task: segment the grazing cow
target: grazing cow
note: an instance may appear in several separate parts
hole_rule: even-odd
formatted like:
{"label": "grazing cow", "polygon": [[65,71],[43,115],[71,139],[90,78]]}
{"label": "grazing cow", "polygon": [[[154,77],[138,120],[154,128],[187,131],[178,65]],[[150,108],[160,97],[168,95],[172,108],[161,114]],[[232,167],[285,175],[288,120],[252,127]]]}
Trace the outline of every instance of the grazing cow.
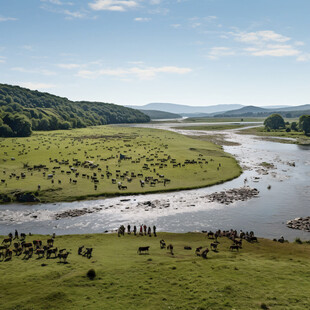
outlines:
{"label": "grazing cow", "polygon": [[239,248],[242,248],[242,238],[239,242],[239,240],[234,240],[234,244],[239,246]]}
{"label": "grazing cow", "polygon": [[24,241],[26,238],[26,234],[25,233],[21,233],[20,235],[21,239],[21,241]]}
{"label": "grazing cow", "polygon": [[239,251],[240,246],[238,245],[231,245],[230,248],[231,251],[235,250]]}
{"label": "grazing cow", "polygon": [[149,251],[150,246],[145,246],[143,247],[139,247],[137,251],[137,253],[142,254],[144,251],[145,255],[147,251],[148,253]]}
{"label": "grazing cow", "polygon": [[83,254],[83,256],[85,256],[90,259],[92,256],[92,254],[93,248],[86,248],[86,249]]}
{"label": "grazing cow", "polygon": [[45,254],[45,249],[41,249],[39,248],[37,249],[35,254],[39,255],[38,256],[38,258],[43,258]]}
{"label": "grazing cow", "polygon": [[9,260],[12,259],[12,250],[8,248],[7,248],[4,255],[4,258]]}
{"label": "grazing cow", "polygon": [[213,242],[210,244],[211,250],[216,251],[217,251],[217,249],[218,243]]}
{"label": "grazing cow", "polygon": [[40,248],[42,245],[42,241],[40,240],[33,240],[33,244],[36,249]]}
{"label": "grazing cow", "polygon": [[67,252],[63,253],[64,252],[60,253],[59,252],[58,257],[61,263],[61,261],[62,259],[64,264],[65,263],[67,262],[67,258],[70,253],[71,252]]}
{"label": "grazing cow", "polygon": [[160,248],[162,249],[166,248],[166,244],[164,240],[162,240],[164,239],[160,240]]}
{"label": "grazing cow", "polygon": [[33,248],[32,246],[24,250],[23,254],[24,254],[23,260],[24,259],[28,259],[32,257],[33,253]]}
{"label": "grazing cow", "polygon": [[49,247],[53,247],[54,239],[52,238],[47,240],[47,244]]}
{"label": "grazing cow", "polygon": [[199,256],[202,254],[200,252],[203,247],[201,246],[199,247],[197,247],[195,251],[195,253],[198,257]]}
{"label": "grazing cow", "polygon": [[58,248],[57,247],[52,249],[47,249],[46,258],[48,259],[50,258],[51,254],[54,254],[55,258],[57,257]]}
{"label": "grazing cow", "polygon": [[214,233],[211,231],[210,230],[207,234],[207,237],[210,239],[214,239]]}
{"label": "grazing cow", "polygon": [[12,241],[12,237],[8,237],[10,238],[5,238],[2,242],[2,244],[8,244],[9,242],[9,247],[11,245]]}
{"label": "grazing cow", "polygon": [[173,250],[173,246],[174,245],[170,244],[167,246],[167,250],[169,250],[171,255],[174,255]]}
{"label": "grazing cow", "polygon": [[202,258],[207,259],[207,255],[209,251],[209,249],[207,248],[202,252],[201,256]]}
{"label": "grazing cow", "polygon": [[193,249],[189,246],[184,246],[184,250],[191,250]]}
{"label": "grazing cow", "polygon": [[84,244],[82,247],[81,245],[78,249],[78,255],[82,255],[82,250],[83,252]]}
{"label": "grazing cow", "polygon": [[27,243],[23,241],[22,243],[21,241],[21,245],[23,249],[27,248],[32,247],[32,243],[31,242]]}

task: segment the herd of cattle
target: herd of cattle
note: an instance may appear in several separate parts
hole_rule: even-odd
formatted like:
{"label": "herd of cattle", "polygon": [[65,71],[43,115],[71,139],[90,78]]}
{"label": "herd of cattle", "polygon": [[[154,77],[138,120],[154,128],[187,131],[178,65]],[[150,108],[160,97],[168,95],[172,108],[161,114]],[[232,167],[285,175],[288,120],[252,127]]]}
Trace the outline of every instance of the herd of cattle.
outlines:
{"label": "herd of cattle", "polygon": [[[31,242],[26,240],[26,234],[22,233],[20,235],[20,239],[17,232],[15,232],[15,237],[10,233],[7,238],[4,238],[0,246],[0,261],[7,261],[12,260],[13,256],[13,252],[17,256],[23,256],[22,259],[24,260],[28,260],[34,256],[32,255],[37,255],[37,259],[40,259],[46,257],[46,259],[57,258],[59,259],[59,262],[66,263],[68,256],[72,253],[63,248],[59,248],[54,246],[55,238],[55,234],[53,234],[52,238],[47,239],[46,244],[43,244],[42,240],[34,240]],[[93,248],[84,248],[84,246],[78,247],[78,254],[86,257],[91,259]]]}
{"label": "herd of cattle", "polygon": [[[23,260],[29,260],[34,254],[39,259],[46,257],[46,259],[55,258],[59,258],[60,262],[66,263],[69,254],[72,253],[63,248],[61,250],[54,246],[55,238],[56,238],[55,234],[47,240],[45,245],[41,240],[34,240],[30,242],[26,240],[26,234],[20,233],[20,239],[16,230],[15,232],[15,237],[10,233],[7,238],[4,238],[0,246],[0,261],[7,261],[12,259],[14,252],[16,256],[23,256]],[[210,244],[210,251],[218,252],[219,243],[218,238],[222,237],[226,237],[232,241],[232,243],[229,248],[232,251],[242,249],[243,239],[250,243],[259,241],[252,231],[244,233],[242,231],[238,234],[236,230],[224,231],[219,230],[215,232],[209,231],[202,231],[206,234],[207,238],[212,240]],[[78,254],[88,258],[92,257],[93,248],[85,248],[81,245],[78,249]],[[206,259],[209,251],[208,247],[199,246],[195,250],[196,255]],[[172,244],[166,244],[165,240],[161,239],[160,242],[160,249],[167,249],[171,255],[174,255],[174,248]],[[150,246],[143,246],[138,248],[137,253],[142,254],[146,254],[149,252]],[[192,250],[191,246],[184,246],[184,250]],[[154,225],[154,236],[156,236],[156,228]],[[128,224],[128,234],[130,234],[130,227]],[[123,235],[125,231],[125,228],[122,224],[123,230]]]}
{"label": "herd of cattle", "polygon": [[[32,191],[41,191],[51,187],[61,187],[65,184],[77,185],[87,182],[95,191],[103,187],[116,188],[121,191],[130,189],[132,183],[142,187],[147,187],[165,186],[173,181],[169,175],[172,168],[178,169],[189,166],[195,166],[194,170],[209,169],[213,159],[196,152],[189,158],[180,161],[171,154],[167,144],[156,141],[137,141],[133,144],[133,139],[118,140],[117,144],[112,140],[94,137],[87,142],[77,138],[65,139],[50,139],[38,137],[37,147],[28,146],[16,140],[13,148],[7,151],[5,149],[12,147],[0,142],[0,148],[4,148],[4,161],[13,163],[0,171],[1,185],[9,189],[17,181],[22,184],[30,182],[36,184]],[[37,157],[40,152],[42,161],[31,164],[28,159]],[[214,163],[213,169],[220,169],[222,164]]]}
{"label": "herd of cattle", "polygon": [[[218,240],[219,237],[226,237],[232,241],[232,243],[229,248],[232,251],[242,249],[242,245],[243,239],[250,243],[255,242],[259,242],[253,231],[244,233],[242,231],[238,234],[236,230],[224,231],[219,230],[215,232],[215,233],[211,231],[207,232],[203,231],[206,235],[208,239],[213,239],[210,245],[210,249],[215,252],[218,252],[218,246],[220,243]],[[206,259],[209,251],[208,247],[201,246],[196,248],[195,253],[196,255]],[[165,240],[161,239],[160,242],[160,249],[167,249],[171,255],[174,255],[172,243],[167,246]],[[139,247],[137,253],[142,254],[146,254],[149,252],[150,246],[142,246],[144,247]],[[192,250],[192,246],[184,246],[184,250]]]}

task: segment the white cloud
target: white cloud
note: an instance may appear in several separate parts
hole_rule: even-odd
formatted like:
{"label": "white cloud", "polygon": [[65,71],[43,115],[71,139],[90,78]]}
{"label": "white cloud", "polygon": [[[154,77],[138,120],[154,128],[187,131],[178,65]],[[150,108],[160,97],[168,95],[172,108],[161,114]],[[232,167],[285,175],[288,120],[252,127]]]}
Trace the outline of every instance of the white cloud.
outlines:
{"label": "white cloud", "polygon": [[82,70],[78,71],[77,76],[84,78],[96,78],[100,76],[111,76],[124,78],[133,77],[137,77],[142,80],[152,79],[159,74],[185,74],[189,73],[193,70],[189,68],[170,66],[164,66],[162,67],[147,67],[143,68],[139,67],[124,68],[108,69],[97,70],[93,71],[89,70]]}
{"label": "white cloud", "polygon": [[235,53],[231,48],[227,47],[213,47],[208,54],[207,57],[211,59],[218,59],[219,57],[226,56],[230,56],[235,55]]}
{"label": "white cloud", "polygon": [[306,62],[310,61],[310,53],[306,53],[302,54],[297,57],[297,61],[300,62]]}
{"label": "white cloud", "polygon": [[13,71],[24,73],[39,74],[43,75],[48,76],[56,75],[56,73],[45,69],[28,69],[21,67],[14,67],[10,69]]}
{"label": "white cloud", "polygon": [[141,22],[147,22],[151,20],[151,18],[142,17],[141,17],[134,18],[134,21]]}
{"label": "white cloud", "polygon": [[65,69],[73,69],[80,68],[82,65],[71,63],[69,64],[57,64],[58,67]]}
{"label": "white cloud", "polygon": [[6,57],[2,56],[0,56],[0,63],[5,63],[6,61]]}
{"label": "white cloud", "polygon": [[175,28],[176,29],[177,29],[181,27],[181,24],[171,24],[171,27]]}
{"label": "white cloud", "polygon": [[43,90],[47,89],[54,88],[57,86],[53,84],[42,83],[28,82],[21,82],[23,83],[18,83],[23,87],[25,87],[34,90]]}
{"label": "white cloud", "polygon": [[126,11],[126,10],[134,8],[138,6],[138,2],[133,0],[95,0],[95,2],[89,3],[90,8],[93,10],[98,11],[102,10],[117,11]]}
{"label": "white cloud", "polygon": [[16,21],[17,19],[18,18],[8,17],[4,17],[0,16],[0,22],[11,21]]}
{"label": "white cloud", "polygon": [[248,50],[252,56],[272,56],[277,57],[294,56],[299,55],[301,52],[290,45],[275,45],[269,44],[271,45],[267,45],[263,48],[259,49],[252,48],[252,51]]}
{"label": "white cloud", "polygon": [[291,40],[291,38],[282,35],[269,30],[263,30],[265,31],[249,32],[238,32],[230,33],[235,37],[236,41],[253,44],[261,44],[267,42],[278,42],[282,43]]}
{"label": "white cloud", "polygon": [[[239,43],[237,48],[234,43],[233,49],[226,47],[215,47],[211,49],[208,55],[209,59],[216,59],[222,56],[237,55],[246,55],[260,57],[268,56],[271,57],[296,57],[296,60],[301,61],[306,61],[307,57],[300,49],[304,42],[298,41],[293,42],[291,38],[275,32],[271,30],[265,30],[253,32],[244,32],[236,30],[236,31],[227,33],[226,35],[221,35],[221,38],[228,40],[232,37],[234,41]],[[244,46],[240,46],[241,42]]]}
{"label": "white cloud", "polygon": [[78,11],[74,11],[64,10],[63,12],[66,16],[67,14],[67,18],[84,18],[86,17],[84,13]]}
{"label": "white cloud", "polygon": [[73,3],[71,2],[65,2],[58,0],[40,0],[41,2],[48,3],[61,6],[64,5],[73,5]]}
{"label": "white cloud", "polygon": [[22,46],[21,47],[21,48],[29,51],[33,51],[33,47],[30,45],[24,45]]}

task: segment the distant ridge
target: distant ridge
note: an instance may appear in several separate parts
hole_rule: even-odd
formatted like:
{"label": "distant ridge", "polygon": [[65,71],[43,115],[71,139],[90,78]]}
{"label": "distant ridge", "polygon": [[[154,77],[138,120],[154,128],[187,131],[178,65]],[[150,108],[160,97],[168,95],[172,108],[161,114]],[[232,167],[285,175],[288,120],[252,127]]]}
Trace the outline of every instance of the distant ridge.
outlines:
{"label": "distant ridge", "polygon": [[151,119],[155,120],[164,119],[175,119],[182,118],[182,115],[168,112],[163,111],[151,110],[150,110],[136,109],[140,111],[151,118]]}
{"label": "distant ridge", "polygon": [[142,106],[127,106],[135,109],[144,110],[154,110],[167,112],[171,113],[182,114],[183,116],[187,116],[187,114],[201,114],[199,113],[209,114],[228,111],[230,110],[239,109],[245,106],[238,104],[223,104],[208,106],[191,106],[178,104],[168,103],[150,103]]}
{"label": "distant ridge", "polygon": [[293,107],[279,108],[264,108],[253,106],[247,106],[240,109],[227,111],[226,112],[217,114],[216,117],[232,117],[236,116],[241,117],[265,117],[271,114],[276,113],[280,114],[284,117],[290,118],[297,117],[298,117],[305,114],[310,114],[310,104],[306,104],[306,105],[297,106]]}

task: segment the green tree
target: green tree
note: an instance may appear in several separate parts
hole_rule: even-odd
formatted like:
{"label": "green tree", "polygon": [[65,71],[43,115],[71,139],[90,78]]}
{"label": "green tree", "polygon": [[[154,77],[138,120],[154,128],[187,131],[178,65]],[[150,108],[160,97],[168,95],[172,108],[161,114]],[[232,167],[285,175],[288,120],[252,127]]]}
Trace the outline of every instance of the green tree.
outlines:
{"label": "green tree", "polygon": [[276,129],[285,128],[285,123],[283,117],[279,114],[273,114],[271,115],[265,119],[264,123],[266,130],[267,128],[272,129]]}
{"label": "green tree", "polygon": [[304,131],[305,135],[310,135],[310,115],[302,115],[299,119],[299,126],[302,131]]}
{"label": "green tree", "polygon": [[291,125],[291,130],[298,131],[298,126],[297,122],[292,122]]}

